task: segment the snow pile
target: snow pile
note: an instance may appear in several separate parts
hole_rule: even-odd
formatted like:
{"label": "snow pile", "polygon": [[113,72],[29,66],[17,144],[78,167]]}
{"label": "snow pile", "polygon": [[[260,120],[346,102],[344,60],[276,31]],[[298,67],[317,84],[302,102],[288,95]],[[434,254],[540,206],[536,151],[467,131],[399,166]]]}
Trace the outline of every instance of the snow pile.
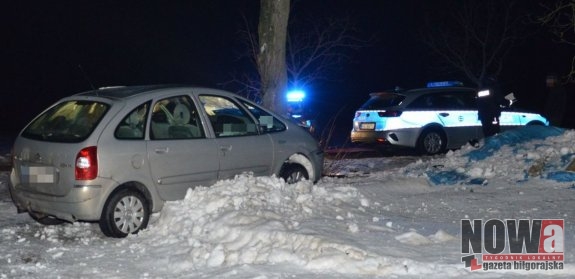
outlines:
{"label": "snow pile", "polygon": [[[350,220],[346,225],[346,232],[351,234],[359,232],[358,224],[353,222],[353,208],[363,211],[370,207],[370,201],[361,195],[356,188],[348,186],[328,188],[312,185],[309,181],[287,186],[282,180],[273,177],[257,178],[250,175],[241,175],[232,180],[221,181],[210,187],[200,187],[188,191],[186,198],[182,201],[170,202],[166,205],[157,223],[141,234],[146,244],[144,250],[171,250],[170,256],[165,261],[168,269],[176,273],[210,267],[231,266],[249,264],[289,264],[312,270],[327,270],[340,273],[385,275],[395,272],[404,272],[403,263],[381,257],[349,244],[331,239],[327,236],[314,233],[306,233],[305,224],[312,217],[331,215],[331,219],[342,220]],[[343,217],[336,211],[346,208],[351,210]],[[333,207],[339,210],[325,210]]]}
{"label": "snow pile", "polygon": [[425,163],[419,162],[406,169],[406,173],[416,175],[425,174],[434,185],[453,185],[457,184],[478,185],[487,185],[492,179],[501,179],[513,184],[523,182],[531,178],[540,178],[563,182],[570,182],[575,181],[575,177],[573,173],[563,171],[569,162],[575,158],[575,131],[571,130],[567,131],[558,128],[541,126],[526,126],[499,134],[485,140],[480,148],[475,148],[470,145],[466,145],[460,150],[448,152],[445,157],[435,159]]}

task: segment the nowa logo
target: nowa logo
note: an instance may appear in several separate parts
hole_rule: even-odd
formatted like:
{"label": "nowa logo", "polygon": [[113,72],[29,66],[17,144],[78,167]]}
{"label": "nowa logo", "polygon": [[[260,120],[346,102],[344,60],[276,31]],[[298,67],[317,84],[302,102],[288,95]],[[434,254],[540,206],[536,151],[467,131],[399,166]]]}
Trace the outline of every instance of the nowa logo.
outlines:
{"label": "nowa logo", "polygon": [[[481,269],[486,270],[509,269],[554,269],[548,265],[553,263],[557,270],[563,267],[564,255],[564,219],[522,219],[518,220],[512,219],[501,220],[497,219],[491,219],[485,222],[480,219],[461,219],[461,245],[462,261],[466,267],[473,271]],[[534,264],[530,262],[543,262],[546,264]],[[481,264],[476,256],[481,256]]]}

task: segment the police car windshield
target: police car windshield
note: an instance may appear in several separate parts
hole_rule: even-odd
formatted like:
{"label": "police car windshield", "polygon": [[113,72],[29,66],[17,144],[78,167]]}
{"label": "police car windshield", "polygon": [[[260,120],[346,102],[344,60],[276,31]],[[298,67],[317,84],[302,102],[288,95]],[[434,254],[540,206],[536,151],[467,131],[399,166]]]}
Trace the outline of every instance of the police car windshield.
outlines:
{"label": "police car windshield", "polygon": [[371,94],[372,96],[368,101],[361,106],[360,110],[376,110],[383,109],[396,106],[400,104],[406,97],[403,95],[391,93],[377,93],[375,94]]}

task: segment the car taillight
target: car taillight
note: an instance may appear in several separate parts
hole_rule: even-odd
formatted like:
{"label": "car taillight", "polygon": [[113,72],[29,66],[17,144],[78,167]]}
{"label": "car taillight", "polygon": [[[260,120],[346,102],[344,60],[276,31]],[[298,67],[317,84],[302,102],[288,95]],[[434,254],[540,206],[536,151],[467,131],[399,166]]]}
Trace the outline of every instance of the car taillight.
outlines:
{"label": "car taillight", "polygon": [[378,114],[381,117],[399,117],[402,113],[402,111],[391,110],[389,111],[379,111]]}
{"label": "car taillight", "polygon": [[96,178],[98,174],[97,148],[96,146],[92,146],[80,150],[76,157],[75,166],[75,180],[91,180]]}

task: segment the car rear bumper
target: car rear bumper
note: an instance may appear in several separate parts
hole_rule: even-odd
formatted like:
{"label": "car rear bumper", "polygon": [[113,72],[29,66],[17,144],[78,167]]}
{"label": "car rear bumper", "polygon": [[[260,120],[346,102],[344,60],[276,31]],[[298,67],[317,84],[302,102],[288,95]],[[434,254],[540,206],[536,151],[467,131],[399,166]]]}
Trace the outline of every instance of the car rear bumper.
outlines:
{"label": "car rear bumper", "polygon": [[415,147],[417,140],[419,129],[403,129],[399,130],[379,131],[359,131],[351,130],[351,142],[354,143],[379,144],[387,144],[410,147]]}
{"label": "car rear bumper", "polygon": [[389,142],[387,138],[387,132],[379,131],[356,131],[352,130],[351,135],[351,142],[354,143],[369,143],[367,144],[376,143],[389,143]]}
{"label": "car rear bumper", "polygon": [[13,201],[20,213],[25,212],[35,212],[53,216],[57,218],[71,222],[78,220],[92,221],[100,219],[102,205],[105,197],[102,183],[92,183],[89,185],[76,185],[64,196],[55,196],[27,191],[15,179],[11,179],[12,181],[8,188]]}

